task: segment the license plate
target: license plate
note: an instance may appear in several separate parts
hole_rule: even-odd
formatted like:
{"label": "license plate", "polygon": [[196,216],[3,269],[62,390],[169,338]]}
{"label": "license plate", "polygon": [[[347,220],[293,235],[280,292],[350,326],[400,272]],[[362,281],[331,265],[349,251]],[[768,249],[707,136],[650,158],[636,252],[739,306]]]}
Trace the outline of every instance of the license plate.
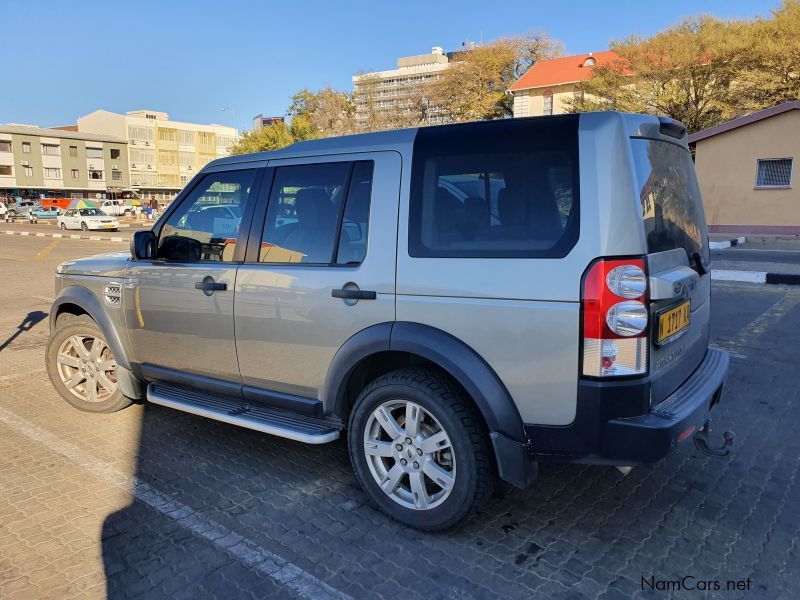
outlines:
{"label": "license plate", "polygon": [[690,321],[690,302],[688,300],[673,308],[659,314],[658,321],[658,330],[657,343],[661,343],[688,328]]}

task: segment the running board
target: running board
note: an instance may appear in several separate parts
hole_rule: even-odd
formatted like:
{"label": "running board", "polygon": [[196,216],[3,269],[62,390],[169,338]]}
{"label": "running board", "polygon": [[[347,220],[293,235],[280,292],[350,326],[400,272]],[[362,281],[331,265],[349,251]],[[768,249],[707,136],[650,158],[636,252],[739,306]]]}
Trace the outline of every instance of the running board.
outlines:
{"label": "running board", "polygon": [[258,405],[249,404],[242,400],[210,395],[185,389],[158,384],[149,384],[147,390],[147,400],[153,403],[269,434],[310,444],[321,444],[330,442],[339,438],[339,426],[334,422],[297,415],[271,409]]}

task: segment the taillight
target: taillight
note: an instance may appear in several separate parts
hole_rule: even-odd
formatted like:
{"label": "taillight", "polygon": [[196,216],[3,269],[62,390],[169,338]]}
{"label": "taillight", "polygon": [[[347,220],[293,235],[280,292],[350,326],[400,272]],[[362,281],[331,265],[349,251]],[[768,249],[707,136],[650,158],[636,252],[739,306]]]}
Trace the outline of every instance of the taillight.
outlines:
{"label": "taillight", "polygon": [[583,334],[582,352],[583,376],[608,377],[638,375],[647,373],[649,318],[647,280],[643,258],[603,260],[596,260],[584,276],[582,288]]}

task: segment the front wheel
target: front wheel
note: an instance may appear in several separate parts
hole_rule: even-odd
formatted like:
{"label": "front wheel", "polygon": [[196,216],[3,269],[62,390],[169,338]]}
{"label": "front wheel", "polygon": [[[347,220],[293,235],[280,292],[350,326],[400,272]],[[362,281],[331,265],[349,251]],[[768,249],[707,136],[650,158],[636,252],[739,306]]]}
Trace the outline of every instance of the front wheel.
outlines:
{"label": "front wheel", "polygon": [[62,397],[73,406],[83,411],[108,413],[117,411],[128,406],[132,402],[120,391],[116,370],[118,366],[102,332],[93,320],[84,314],[59,323],[52,333],[48,342],[46,354],[46,370],[53,385]]}
{"label": "front wheel", "polygon": [[365,388],[358,397],[350,418],[348,438],[349,452],[355,473],[366,493],[377,506],[391,517],[411,527],[432,531],[448,529],[459,523],[491,498],[497,482],[495,462],[478,414],[458,388],[434,371],[423,369],[401,369],[380,377]]}
{"label": "front wheel", "polygon": [[62,222],[60,225],[60,228],[65,231],[67,230],[67,228],[66,224]]}
{"label": "front wheel", "polygon": [[88,231],[88,225],[84,222],[82,222],[80,228],[81,226],[81,230],[85,232]]}

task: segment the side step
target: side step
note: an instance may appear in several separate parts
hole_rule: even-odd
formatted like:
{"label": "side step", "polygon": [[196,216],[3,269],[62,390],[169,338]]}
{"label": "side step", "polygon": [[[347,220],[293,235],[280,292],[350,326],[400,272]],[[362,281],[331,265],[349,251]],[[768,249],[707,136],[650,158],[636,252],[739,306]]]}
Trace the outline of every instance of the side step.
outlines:
{"label": "side step", "polygon": [[339,438],[340,427],[334,422],[291,414],[284,411],[273,410],[259,405],[248,404],[243,400],[211,395],[161,384],[149,384],[147,390],[147,400],[153,403],[277,436],[311,444],[323,444]]}

